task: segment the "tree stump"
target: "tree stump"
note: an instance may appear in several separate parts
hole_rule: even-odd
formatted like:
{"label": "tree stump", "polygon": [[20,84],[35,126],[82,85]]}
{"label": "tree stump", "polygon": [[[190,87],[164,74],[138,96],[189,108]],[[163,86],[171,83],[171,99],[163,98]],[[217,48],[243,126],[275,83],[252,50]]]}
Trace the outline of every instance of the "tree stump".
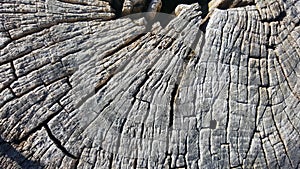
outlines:
{"label": "tree stump", "polygon": [[134,4],[126,13],[150,9],[152,13],[168,4],[163,1],[142,1],[125,0],[127,6],[122,7],[123,1],[112,0],[1,0],[0,5],[0,168],[95,168],[99,169],[116,168],[209,168],[300,168],[300,66],[299,62],[300,56],[300,0],[248,0],[222,1],[214,0],[209,2],[210,10],[206,16],[207,8],[196,3],[185,7],[177,16],[158,13],[149,19],[147,14],[132,14],[121,18],[122,9],[128,8],[128,4]]}

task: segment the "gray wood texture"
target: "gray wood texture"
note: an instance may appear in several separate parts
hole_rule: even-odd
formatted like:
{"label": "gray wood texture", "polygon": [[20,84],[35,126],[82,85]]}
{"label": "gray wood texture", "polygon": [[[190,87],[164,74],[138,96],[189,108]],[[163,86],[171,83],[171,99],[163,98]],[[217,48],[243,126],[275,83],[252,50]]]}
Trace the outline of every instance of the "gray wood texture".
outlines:
{"label": "gray wood texture", "polygon": [[[300,168],[300,63],[300,0],[259,0],[211,1],[209,13],[205,19],[201,15],[201,7],[197,4],[182,7],[166,26],[157,22],[150,22],[147,17],[142,18],[130,17],[131,12],[139,12],[142,8],[152,12],[159,11],[162,2],[158,0],[149,1],[127,0],[123,3],[117,0],[0,0],[0,168],[89,168],[103,169],[150,168],[192,168],[235,168],[239,169],[258,168],[295,168]],[[157,18],[170,18],[169,15],[157,13]],[[120,12],[129,17],[118,17]]]}

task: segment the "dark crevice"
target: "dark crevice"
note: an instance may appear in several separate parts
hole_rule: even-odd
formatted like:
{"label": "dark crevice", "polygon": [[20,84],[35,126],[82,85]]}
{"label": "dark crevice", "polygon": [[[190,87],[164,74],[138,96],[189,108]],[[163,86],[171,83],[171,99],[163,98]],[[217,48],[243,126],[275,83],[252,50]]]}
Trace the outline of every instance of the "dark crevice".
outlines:
{"label": "dark crevice", "polygon": [[124,0],[112,0],[110,4],[113,9],[115,10],[115,14],[117,18],[121,17],[122,15],[122,9]]}
{"label": "dark crevice", "polygon": [[189,4],[198,3],[201,7],[203,6],[207,6],[202,8],[207,8],[208,10],[208,1],[210,0],[183,0],[185,1],[179,0],[162,0],[162,5],[161,12],[164,13],[169,13],[169,14],[173,13],[176,7],[180,4]]}
{"label": "dark crevice", "polygon": [[171,167],[172,163],[172,157],[171,156],[173,155],[166,152],[165,155],[165,160],[164,160],[166,165],[166,169],[168,167],[169,169],[173,168]]}
{"label": "dark crevice", "polygon": [[262,22],[278,22],[283,21],[283,20],[287,15],[286,11],[282,11],[277,17],[273,18],[262,19]]}
{"label": "dark crevice", "polygon": [[[110,99],[105,105],[99,112],[103,112],[104,110],[110,106],[113,101],[113,99]],[[95,117],[95,119],[96,119],[96,118]]]}
{"label": "dark crevice", "polygon": [[[103,87],[105,87],[112,78],[119,70],[122,67],[117,67],[119,68],[115,68],[104,78],[99,80],[96,85],[95,84],[94,90],[89,93],[84,97],[76,104],[75,109],[77,109],[82,105],[90,98],[100,91]],[[129,46],[133,43],[135,42],[143,36],[146,34],[142,33],[141,34],[137,36],[131,40],[129,42],[122,45],[121,45],[115,49],[107,53],[103,58],[103,59],[115,54],[116,53]]]}
{"label": "dark crevice", "polygon": [[137,158],[134,158],[133,165],[133,169],[137,169]]}
{"label": "dark crevice", "polygon": [[267,169],[270,169],[269,164],[267,160],[268,159],[267,156],[266,151],[265,153],[263,143],[263,139],[260,134],[259,139],[260,137],[260,143],[261,149],[264,159],[265,162],[267,167],[269,168]]}
{"label": "dark crevice", "polygon": [[[276,127],[275,128],[274,134],[276,131],[281,142],[283,144],[284,150],[286,154],[291,165],[293,164],[288,156],[284,143],[280,135],[280,133],[278,127],[277,127],[275,118],[274,113],[272,109],[273,107],[272,98],[273,93],[272,92],[268,90],[267,93],[268,102],[266,106],[266,110],[268,108],[270,109],[271,117],[271,118],[273,122],[272,126]],[[270,56],[269,50],[267,50],[267,59],[271,59]],[[275,157],[278,165],[280,160],[278,158],[276,154],[275,153]],[[263,140],[263,139],[260,135],[261,144],[262,148],[263,148]],[[271,63],[268,63],[267,66],[267,70],[269,71],[271,66],[269,64]],[[268,81],[269,83],[271,82],[271,78],[268,73]],[[278,57],[274,58],[277,60],[279,66],[281,67]],[[270,29],[269,32],[267,36],[269,38],[267,39],[269,42],[270,38]],[[267,135],[264,138],[270,138],[268,137],[272,134],[271,133]],[[264,157],[266,157],[266,151],[265,153],[264,148],[263,151]],[[268,84],[267,88],[271,87],[270,84]],[[274,152],[275,152],[275,150],[273,146],[270,147],[272,147]],[[264,158],[266,159],[268,158]],[[269,141],[270,143],[270,140]],[[266,161],[267,163],[267,160]]]}
{"label": "dark crevice", "polygon": [[[211,1],[209,0],[206,1],[198,4],[201,6],[201,10],[202,14],[201,16],[202,18],[202,22],[200,26],[200,30],[204,32],[204,33],[206,32],[206,28],[208,24],[210,17],[212,14],[214,10],[212,9],[211,8],[209,12],[208,3]],[[225,9],[241,7],[252,6],[256,4],[252,2],[240,2],[236,4],[231,1],[223,1],[217,6],[215,6],[212,8]]]}
{"label": "dark crevice", "polygon": [[300,21],[299,21],[295,24],[295,28],[299,26],[300,26]]}
{"label": "dark crevice", "polygon": [[135,99],[141,101],[139,102],[143,102],[147,104],[148,105],[152,104],[150,103],[151,102],[137,97],[135,97]]}
{"label": "dark crevice", "polygon": [[[53,79],[46,82],[41,78],[40,78],[44,87],[50,86],[50,85],[54,84],[54,83],[59,81],[62,80],[70,78],[69,76],[72,75],[67,73],[65,75],[61,75],[60,77],[59,75],[55,78],[57,79]],[[28,92],[30,92],[29,90]]]}
{"label": "dark crevice", "polygon": [[[118,47],[104,54],[106,55],[102,58],[100,59],[103,59],[113,55],[117,53],[118,52],[122,51],[122,49],[126,48],[135,42],[146,34],[145,32],[139,32],[135,33],[136,36],[131,39],[127,42],[118,46]],[[138,33],[140,34],[137,34]]]}
{"label": "dark crevice", "polygon": [[109,159],[108,169],[112,169],[113,159],[113,154],[111,152]]}
{"label": "dark crevice", "polygon": [[73,169],[77,169],[80,161],[80,159],[84,150],[84,148],[82,148],[82,149],[79,156],[78,157],[73,163],[71,168]]}
{"label": "dark crevice", "polygon": [[[170,14],[174,14],[175,9],[178,5],[182,4],[186,4],[190,5],[191,4],[198,3],[201,7],[201,13],[202,11],[201,17],[203,18],[207,15],[209,11],[208,7],[208,3],[212,0],[183,0],[185,1],[179,0],[162,0],[162,6],[159,12],[162,13]],[[113,0],[111,4],[112,8],[116,10],[116,17],[118,18],[122,17],[122,9],[124,0]],[[151,2],[150,0],[146,0],[146,4],[143,9],[142,12],[147,12],[149,6]],[[151,23],[151,20],[159,20],[158,16],[149,20]],[[137,6],[132,7],[135,8],[137,8]],[[153,24],[148,24],[151,25]]]}
{"label": "dark crevice", "polygon": [[138,84],[137,89],[138,90],[136,90],[132,93],[133,101],[131,102],[132,104],[133,105],[138,98],[136,97],[137,95],[140,91],[140,90],[145,84],[152,74],[153,70],[151,73],[150,70],[151,72],[151,68],[149,68],[145,70],[145,76],[143,80]]}
{"label": "dark crevice", "polygon": [[270,44],[272,45],[268,44],[267,43],[266,48],[269,49],[275,50],[276,49],[276,45],[274,44]]}
{"label": "dark crevice", "polygon": [[[179,87],[182,81],[183,77],[186,72],[187,65],[190,61],[195,55],[194,56],[193,51],[192,49],[188,47],[185,51],[184,56],[188,56],[184,58],[182,58],[183,62],[180,73],[177,78],[177,80],[174,85],[174,87],[171,93],[171,97],[169,105],[170,107],[169,118],[169,122],[168,126],[170,129],[173,125],[174,121],[174,112],[176,104],[176,98],[178,97],[179,91]],[[196,39],[200,38],[201,37],[197,35]],[[192,46],[194,45],[193,43]]]}
{"label": "dark crevice", "polygon": [[[15,55],[14,56],[14,57],[0,62],[0,64],[7,64],[12,62],[17,59],[29,54],[33,51],[41,48],[43,46],[40,46],[35,49],[32,49],[32,47],[27,47],[26,50],[20,52],[18,51],[19,53]],[[3,56],[2,54],[1,58]]]}
{"label": "dark crevice", "polygon": [[63,3],[67,3],[77,5],[89,6],[88,5],[86,2],[82,1],[67,0],[66,0],[56,0]]}
{"label": "dark crevice", "polygon": [[42,122],[36,126],[36,127],[31,130],[24,136],[17,140],[16,140],[11,141],[16,144],[20,144],[21,142],[25,141],[33,134],[42,129],[43,126],[45,125],[52,119],[59,114],[58,112],[59,112],[63,109],[60,109],[59,111],[53,114],[47,117],[47,119]]}
{"label": "dark crevice", "polygon": [[249,2],[245,1],[237,2],[227,0],[223,0],[218,6],[217,8],[220,9],[225,9],[234,8],[243,7],[250,6],[254,6],[257,5],[253,2]]}
{"label": "dark crevice", "polygon": [[209,19],[203,19],[205,20],[201,20],[203,21],[200,26],[200,30],[204,33],[206,32],[206,30],[208,23]]}
{"label": "dark crevice", "polygon": [[[64,58],[70,55],[80,52],[82,49],[83,48],[76,48],[74,49],[69,49],[71,50],[67,52],[59,59]],[[65,39],[68,40],[69,40],[69,39]],[[69,38],[71,39],[73,38]]]}
{"label": "dark crevice", "polygon": [[244,160],[246,160],[250,152],[252,144],[253,144],[255,138],[255,134],[260,132],[257,131],[257,130],[259,122],[258,111],[259,113],[259,106],[262,104],[261,101],[260,89],[258,87],[258,94],[257,92],[258,98],[258,99],[255,109],[255,117],[254,117],[255,119],[254,128],[250,137],[250,140],[248,149],[246,150]]}
{"label": "dark crevice", "polygon": [[[152,74],[153,70],[151,73],[151,68],[147,68],[143,73],[144,73],[144,76],[142,80],[138,82],[136,89],[137,90],[132,91],[131,94],[132,98],[131,104],[127,111],[124,114],[124,116],[125,118],[120,119],[121,123],[117,130],[119,131],[117,132],[121,134],[125,125],[128,119],[128,115],[131,110],[137,99],[137,95],[140,91],[141,89],[146,83],[149,79]],[[117,149],[116,152],[119,152],[121,137],[121,135],[117,138],[116,145]]]}
{"label": "dark crevice", "polygon": [[174,116],[174,111],[177,94],[179,88],[179,84],[175,83],[174,87],[171,93],[170,107],[169,118],[169,123],[168,127],[171,128],[173,126]]}
{"label": "dark crevice", "polygon": [[67,85],[71,88],[73,88],[72,83],[71,85],[70,77],[67,77],[66,81]]}
{"label": "dark crevice", "polygon": [[292,160],[289,155],[288,152],[289,152],[288,149],[285,144],[283,137],[282,138],[281,133],[277,124],[277,123],[274,112],[273,111],[271,107],[271,117],[274,123],[274,126],[277,133],[277,135],[279,139],[281,144],[282,144],[283,148],[283,154],[286,155],[287,158],[289,163],[290,163],[291,166],[293,166]]}
{"label": "dark crevice", "polygon": [[[155,17],[150,17],[147,15],[151,15],[150,12],[147,12],[147,9],[139,13],[133,13],[129,15],[123,16],[121,16],[122,11],[122,4],[118,1],[114,3],[112,3],[113,8],[118,8],[117,12],[118,13],[118,18],[122,17],[126,18],[130,18],[132,20],[136,20],[141,18],[145,18],[146,20],[146,25],[145,23],[146,28],[145,32],[152,32],[153,26],[155,23],[159,22],[161,27],[164,28],[175,18],[174,11],[176,7],[180,4],[191,4],[198,3],[201,7],[201,17],[204,18],[208,13],[208,2],[210,2],[210,0],[187,0],[183,1],[179,0],[162,0],[162,7],[160,11],[157,13],[161,13],[153,16]],[[201,24],[201,30],[205,31],[207,24],[208,21]],[[148,0],[147,4],[150,4],[150,0]],[[119,4],[119,5],[116,4],[120,3]]]}
{"label": "dark crevice", "polygon": [[[60,41],[48,41],[51,43],[47,45],[47,46],[39,44],[39,45],[32,47],[31,46],[26,48],[27,49],[20,52],[19,52],[13,57],[7,60],[3,61],[0,62],[0,64],[6,64],[12,62],[17,59],[21,58],[34,52],[35,51],[39,51],[37,50],[42,49],[46,47],[48,47],[47,48],[60,42],[61,42],[65,41],[70,40],[76,37],[78,35],[74,35],[74,36],[61,39]],[[24,38],[26,36],[37,33],[44,31],[46,29],[50,29],[53,26],[55,26],[55,24],[52,25],[48,27],[43,28],[45,29],[40,28],[41,29],[34,29],[37,31],[33,31],[29,33],[25,32],[27,33],[21,34],[23,35],[19,37],[14,40],[17,40],[21,38]],[[45,63],[47,64],[41,65],[29,71],[24,74],[23,74],[18,78],[20,78],[26,75],[35,70],[39,69],[43,66],[47,65],[49,63]],[[75,50],[74,54],[76,52]],[[65,57],[65,56],[66,55],[62,56]],[[71,52],[70,54],[72,54]]]}
{"label": "dark crevice", "polygon": [[[110,73],[108,76],[100,80],[96,85],[94,90],[94,94],[93,92],[92,95],[96,94],[99,90],[103,88],[111,79],[113,77],[114,73]],[[90,97],[92,96],[87,96]]]}
{"label": "dark crevice", "polygon": [[49,137],[54,143],[57,147],[57,148],[61,150],[64,154],[73,159],[77,159],[77,157],[70,153],[61,143],[61,141],[56,138],[51,131],[51,130],[47,124],[43,125],[43,126],[45,129]]}
{"label": "dark crevice", "polygon": [[[145,127],[143,126],[146,124],[142,123],[141,126],[141,130],[140,139],[144,138],[143,137]],[[142,143],[141,141],[140,143]]]}
{"label": "dark crevice", "polygon": [[[16,35],[13,37],[11,37],[11,40],[7,42],[5,46],[3,44],[0,49],[2,49],[6,47],[9,44],[17,40],[30,35],[35,34],[36,34],[57,25],[64,23],[69,23],[84,22],[91,21],[104,20],[108,20],[110,19],[94,18],[83,17],[81,18],[69,18],[57,20],[53,20],[50,22],[46,23],[43,25],[39,25],[39,27],[30,29],[31,30],[27,29],[21,34]],[[10,62],[12,60],[8,60],[0,63],[3,64]],[[27,51],[25,51],[23,55],[29,54],[25,52]],[[8,29],[7,32],[9,31]],[[17,58],[16,56],[15,58]]]}
{"label": "dark crevice", "polygon": [[211,0],[186,0],[184,1],[180,0],[162,0],[162,7],[160,12],[164,13],[168,13],[169,14],[174,13],[175,8],[180,4],[191,4],[198,3],[201,8],[201,17],[204,18],[208,15],[209,11],[208,4]]}

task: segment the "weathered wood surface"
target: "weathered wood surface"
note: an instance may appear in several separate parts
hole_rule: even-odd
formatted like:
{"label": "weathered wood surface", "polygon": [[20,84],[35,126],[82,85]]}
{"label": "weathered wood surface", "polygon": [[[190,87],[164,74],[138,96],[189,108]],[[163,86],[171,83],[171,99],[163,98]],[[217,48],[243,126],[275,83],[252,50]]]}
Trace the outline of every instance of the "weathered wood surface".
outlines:
{"label": "weathered wood surface", "polygon": [[[0,168],[200,168],[300,168],[300,162],[300,105],[300,46],[300,1],[294,0],[253,1],[211,2],[209,6],[223,9],[211,9],[204,24],[201,16],[201,8],[195,4],[184,10],[165,27],[161,26],[157,23],[151,26],[145,19],[116,18],[118,11],[112,8],[120,5],[117,1],[83,0],[0,0]],[[160,8],[159,4],[148,10],[152,12]],[[145,2],[126,0],[126,4]],[[124,12],[125,5],[119,12]]]}

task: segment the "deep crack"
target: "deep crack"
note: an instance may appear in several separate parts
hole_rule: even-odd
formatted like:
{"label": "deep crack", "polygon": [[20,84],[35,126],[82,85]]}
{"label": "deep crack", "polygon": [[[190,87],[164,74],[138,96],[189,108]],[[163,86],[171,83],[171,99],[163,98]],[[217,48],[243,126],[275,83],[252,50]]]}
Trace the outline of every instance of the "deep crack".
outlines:
{"label": "deep crack", "polygon": [[57,147],[57,148],[61,150],[64,154],[73,159],[77,159],[77,157],[69,152],[62,144],[61,141],[56,138],[51,131],[51,130],[47,124],[46,124],[42,127],[44,127],[49,137],[54,143]]}

